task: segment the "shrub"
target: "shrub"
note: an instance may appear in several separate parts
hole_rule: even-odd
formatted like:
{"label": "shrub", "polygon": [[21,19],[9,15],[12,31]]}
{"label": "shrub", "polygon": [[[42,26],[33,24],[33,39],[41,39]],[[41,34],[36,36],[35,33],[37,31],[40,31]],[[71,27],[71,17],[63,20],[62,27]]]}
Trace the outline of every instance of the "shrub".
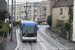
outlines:
{"label": "shrub", "polygon": [[13,22],[14,27],[15,26],[20,24],[20,22],[18,21],[14,21],[16,22]]}
{"label": "shrub", "polygon": [[71,28],[71,24],[68,22],[65,23],[65,28],[69,31]]}
{"label": "shrub", "polygon": [[6,23],[4,23],[2,27],[2,29],[0,29],[0,36],[3,36],[3,33],[5,33],[5,37],[7,37],[8,29],[8,27],[6,27]]}
{"label": "shrub", "polygon": [[[15,26],[21,23],[18,21],[14,21],[16,22],[13,22],[14,27]],[[9,25],[11,22],[12,21],[9,21]]]}
{"label": "shrub", "polygon": [[62,26],[64,27],[64,21],[62,20],[57,20],[56,27],[58,28]]}
{"label": "shrub", "polygon": [[5,21],[4,20],[0,20],[0,24],[3,24]]}

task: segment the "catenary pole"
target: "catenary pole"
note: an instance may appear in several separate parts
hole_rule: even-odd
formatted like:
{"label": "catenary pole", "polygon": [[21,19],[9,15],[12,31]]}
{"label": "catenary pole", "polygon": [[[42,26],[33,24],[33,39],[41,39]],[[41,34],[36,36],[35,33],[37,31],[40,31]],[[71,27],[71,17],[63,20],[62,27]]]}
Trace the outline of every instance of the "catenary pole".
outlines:
{"label": "catenary pole", "polygon": [[14,16],[14,25],[15,27],[15,23],[16,11],[16,0],[14,0],[14,13],[15,11]]}
{"label": "catenary pole", "polygon": [[12,1],[12,5],[11,8],[12,6],[11,13],[11,40],[12,42],[12,38],[13,28],[13,0]]}

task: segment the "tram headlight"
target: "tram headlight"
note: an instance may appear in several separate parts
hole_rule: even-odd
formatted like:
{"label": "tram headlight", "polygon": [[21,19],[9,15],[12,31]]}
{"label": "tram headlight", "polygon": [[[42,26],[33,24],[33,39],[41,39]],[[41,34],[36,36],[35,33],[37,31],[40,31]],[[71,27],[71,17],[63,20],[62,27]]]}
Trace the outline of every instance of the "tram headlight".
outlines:
{"label": "tram headlight", "polygon": [[25,36],[26,35],[22,36],[25,37]]}
{"label": "tram headlight", "polygon": [[36,39],[36,34],[35,37]]}

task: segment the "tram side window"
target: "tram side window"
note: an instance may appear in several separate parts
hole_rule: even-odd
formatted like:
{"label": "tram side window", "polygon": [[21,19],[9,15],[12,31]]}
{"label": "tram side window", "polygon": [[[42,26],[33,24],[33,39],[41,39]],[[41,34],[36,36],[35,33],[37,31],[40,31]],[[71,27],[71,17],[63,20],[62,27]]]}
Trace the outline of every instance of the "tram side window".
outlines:
{"label": "tram side window", "polygon": [[23,27],[22,31],[22,35],[25,35],[25,28]]}

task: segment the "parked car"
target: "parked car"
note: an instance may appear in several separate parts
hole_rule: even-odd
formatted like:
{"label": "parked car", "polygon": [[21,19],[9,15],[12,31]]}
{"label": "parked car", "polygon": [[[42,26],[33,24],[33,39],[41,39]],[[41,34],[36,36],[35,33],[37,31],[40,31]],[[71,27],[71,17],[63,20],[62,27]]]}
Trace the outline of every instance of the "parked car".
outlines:
{"label": "parked car", "polygon": [[45,22],[44,22],[42,23],[40,24],[42,25],[49,25]]}

